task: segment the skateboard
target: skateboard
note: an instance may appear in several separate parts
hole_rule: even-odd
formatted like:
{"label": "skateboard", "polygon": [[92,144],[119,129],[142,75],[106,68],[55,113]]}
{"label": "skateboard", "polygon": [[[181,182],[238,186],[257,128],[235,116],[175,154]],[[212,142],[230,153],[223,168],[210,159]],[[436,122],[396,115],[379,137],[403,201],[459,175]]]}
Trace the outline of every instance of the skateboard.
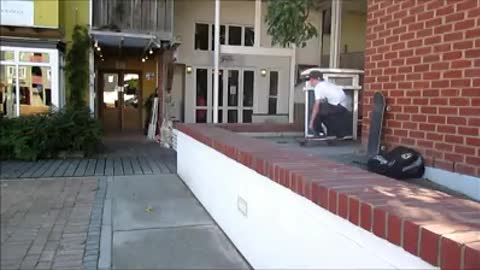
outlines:
{"label": "skateboard", "polygon": [[311,137],[301,138],[297,139],[298,143],[302,146],[306,146],[309,142],[324,142],[328,145],[335,145],[336,142],[342,141],[350,138],[347,137],[343,138],[339,138],[332,136],[328,136],[326,137]]}
{"label": "skateboard", "polygon": [[379,154],[380,150],[382,131],[384,118],[384,114],[386,105],[385,97],[382,93],[377,91],[373,97],[373,110],[371,114],[370,125],[369,130],[367,150],[367,157],[370,158]]}

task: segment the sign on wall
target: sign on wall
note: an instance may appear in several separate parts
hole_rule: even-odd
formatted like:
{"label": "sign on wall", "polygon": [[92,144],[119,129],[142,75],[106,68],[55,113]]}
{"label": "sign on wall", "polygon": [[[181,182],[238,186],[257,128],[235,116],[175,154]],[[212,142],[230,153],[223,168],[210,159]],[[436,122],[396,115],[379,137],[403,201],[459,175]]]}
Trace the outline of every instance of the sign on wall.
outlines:
{"label": "sign on wall", "polygon": [[2,0],[1,6],[0,23],[2,25],[28,26],[34,26],[34,0],[12,0],[4,1]]}

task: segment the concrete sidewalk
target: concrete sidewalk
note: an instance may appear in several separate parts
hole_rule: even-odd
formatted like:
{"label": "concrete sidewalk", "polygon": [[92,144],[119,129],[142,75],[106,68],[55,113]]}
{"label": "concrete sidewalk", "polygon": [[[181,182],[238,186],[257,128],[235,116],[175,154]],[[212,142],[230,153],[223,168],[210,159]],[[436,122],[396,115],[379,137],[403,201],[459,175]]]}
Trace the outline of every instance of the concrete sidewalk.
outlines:
{"label": "concrete sidewalk", "polygon": [[178,177],[174,175],[165,175],[109,177],[102,226],[99,269],[185,269],[190,268],[213,269],[249,269],[248,265],[208,214]]}

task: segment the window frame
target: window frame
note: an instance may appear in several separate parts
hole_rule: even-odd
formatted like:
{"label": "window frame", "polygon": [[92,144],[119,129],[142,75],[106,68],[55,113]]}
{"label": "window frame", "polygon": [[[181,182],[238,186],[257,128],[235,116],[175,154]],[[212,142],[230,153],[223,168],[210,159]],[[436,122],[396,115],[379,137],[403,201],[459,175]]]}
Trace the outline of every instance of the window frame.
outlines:
{"label": "window frame", "polygon": [[[193,42],[192,49],[196,52],[210,52],[214,50],[214,25],[216,24],[212,23],[203,21],[195,21],[193,24]],[[227,24],[219,24],[225,27],[225,44],[220,44],[223,45],[233,46],[240,47],[253,47],[255,46],[254,42],[252,46],[245,46],[245,36],[246,28],[253,28],[253,34],[256,35],[254,25],[246,24],[239,24],[229,23]],[[208,49],[204,50],[195,48],[196,38],[196,30],[197,24],[204,24],[208,25]],[[231,26],[236,27],[241,27],[241,45],[229,45],[229,29]]]}
{"label": "window frame", "polygon": [[[20,69],[22,70],[22,74],[26,76],[26,69],[23,67],[43,67],[50,68],[51,76],[51,100],[52,106],[59,108],[60,107],[60,87],[59,83],[60,77],[59,70],[60,52],[56,49],[37,48],[27,47],[0,46],[0,51],[14,51],[14,60],[0,60],[0,65],[3,66],[9,65],[15,67],[16,74],[15,79],[15,113],[14,117],[20,116],[20,82],[21,78]],[[36,62],[20,61],[20,53],[44,53],[48,54],[48,62]]]}
{"label": "window frame", "polygon": [[[267,114],[270,115],[276,115],[278,112],[279,91],[280,75],[280,71],[276,69],[270,69],[268,72],[268,86],[267,93],[268,91],[267,106]],[[271,95],[270,91],[271,83],[271,76],[273,72],[276,72],[277,74],[277,86],[276,93],[275,95]],[[274,113],[270,112],[270,99],[275,99],[275,104],[276,104]]]}

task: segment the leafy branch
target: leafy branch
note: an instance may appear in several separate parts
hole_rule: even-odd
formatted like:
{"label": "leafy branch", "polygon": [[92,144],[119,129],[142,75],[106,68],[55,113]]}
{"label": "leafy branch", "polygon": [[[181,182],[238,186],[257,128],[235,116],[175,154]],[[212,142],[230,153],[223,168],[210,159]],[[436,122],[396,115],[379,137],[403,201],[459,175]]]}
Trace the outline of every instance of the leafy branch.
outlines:
{"label": "leafy branch", "polygon": [[288,47],[293,44],[299,47],[305,47],[307,41],[314,37],[318,36],[318,31],[314,25],[307,21],[311,9],[317,8],[317,0],[269,0],[266,21],[268,27],[267,32],[272,38],[272,45],[279,45],[283,47]]}

